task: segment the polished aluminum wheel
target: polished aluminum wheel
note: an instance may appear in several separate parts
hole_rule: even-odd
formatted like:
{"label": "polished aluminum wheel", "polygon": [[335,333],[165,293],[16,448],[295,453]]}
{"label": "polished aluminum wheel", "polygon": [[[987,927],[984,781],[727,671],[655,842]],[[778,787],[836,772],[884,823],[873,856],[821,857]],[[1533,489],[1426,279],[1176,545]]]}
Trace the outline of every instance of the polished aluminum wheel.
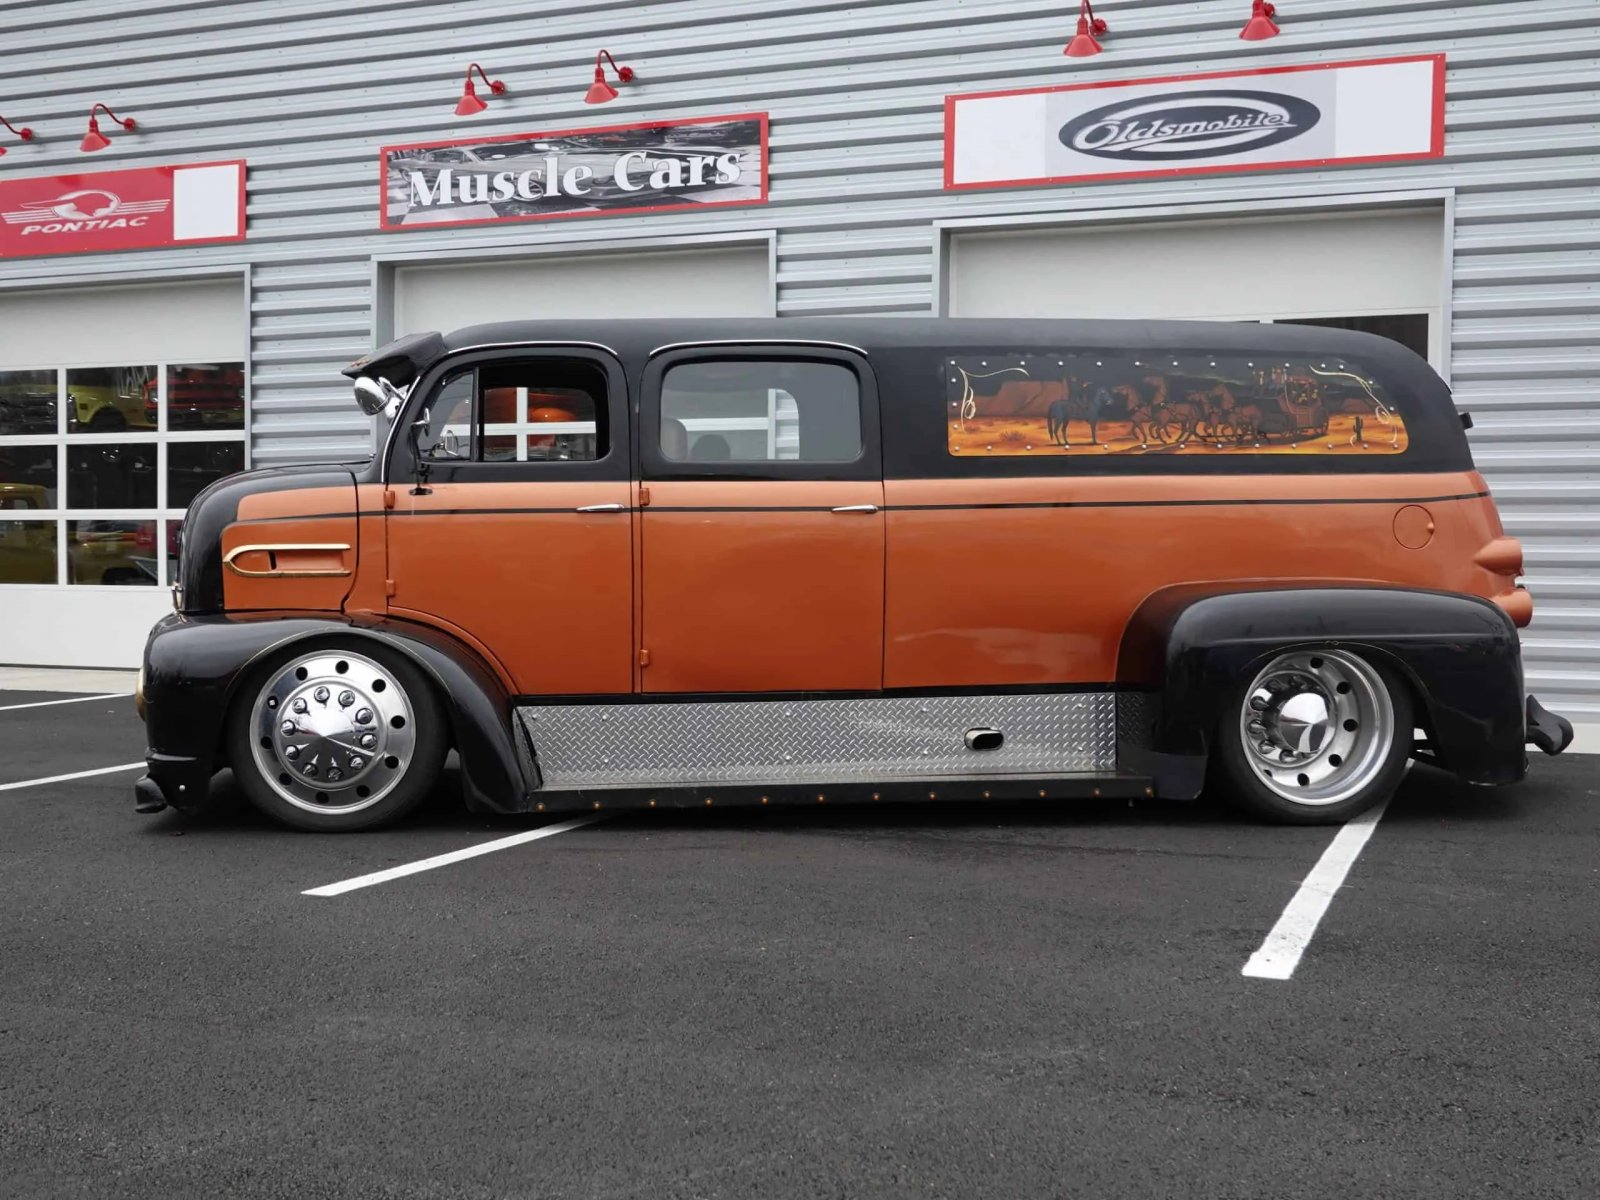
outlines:
{"label": "polished aluminum wheel", "polygon": [[362,655],[336,651],[308,653],[285,664],[258,694],[252,714],[255,760],[263,779],[288,803],[310,812],[341,814],[360,811],[381,801],[403,778],[415,752],[417,737],[412,706],[392,672]]}
{"label": "polished aluminum wheel", "polygon": [[1341,651],[1319,650],[1282,654],[1269,663],[1247,690],[1239,721],[1239,734],[1249,762],[1263,786],[1286,800],[1309,806],[1331,806],[1357,795],[1383,771],[1396,735],[1394,705],[1381,675],[1360,657]]}

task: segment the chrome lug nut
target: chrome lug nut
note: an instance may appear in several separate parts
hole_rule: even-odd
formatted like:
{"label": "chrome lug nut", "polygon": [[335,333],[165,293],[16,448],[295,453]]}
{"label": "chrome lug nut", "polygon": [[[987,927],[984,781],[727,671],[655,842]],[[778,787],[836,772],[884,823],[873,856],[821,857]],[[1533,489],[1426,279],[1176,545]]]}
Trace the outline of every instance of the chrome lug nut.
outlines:
{"label": "chrome lug nut", "polygon": [[361,708],[355,713],[355,723],[364,725],[372,722],[373,716],[372,711],[368,708]]}
{"label": "chrome lug nut", "polygon": [[303,775],[310,777],[316,776],[317,772],[317,767],[315,763],[308,763],[303,766],[302,771]]}
{"label": "chrome lug nut", "polygon": [[326,778],[330,781],[337,782],[342,778],[342,772],[336,767],[330,767],[326,774]]}
{"label": "chrome lug nut", "polygon": [[329,700],[330,693],[329,689],[324,686],[318,686],[313,693],[317,702],[321,703],[325,703]]}
{"label": "chrome lug nut", "polygon": [[289,745],[284,750],[284,756],[291,761],[297,760],[299,758],[301,751],[300,747],[295,745]]}
{"label": "chrome lug nut", "polygon": [[351,756],[348,761],[350,769],[354,771],[360,771],[365,765],[365,759],[359,756]]}
{"label": "chrome lug nut", "polygon": [[297,728],[295,724],[292,720],[285,720],[280,726],[280,731],[283,736],[294,736],[297,732]]}
{"label": "chrome lug nut", "polygon": [[305,714],[308,710],[308,706],[305,698],[297,698],[292,705],[292,711],[298,714]]}
{"label": "chrome lug nut", "polygon": [[361,746],[367,749],[372,749],[376,743],[376,738],[374,734],[370,733],[365,733],[360,736],[359,741]]}
{"label": "chrome lug nut", "polygon": [[343,690],[338,697],[338,702],[341,707],[350,707],[355,701],[355,696],[353,692],[349,690]]}

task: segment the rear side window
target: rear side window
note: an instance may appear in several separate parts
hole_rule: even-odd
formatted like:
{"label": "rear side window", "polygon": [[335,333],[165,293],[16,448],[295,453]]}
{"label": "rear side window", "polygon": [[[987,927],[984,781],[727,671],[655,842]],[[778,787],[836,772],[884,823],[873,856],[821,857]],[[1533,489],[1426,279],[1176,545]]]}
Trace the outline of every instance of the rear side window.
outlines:
{"label": "rear side window", "polygon": [[1413,445],[1405,407],[1362,362],[1339,357],[1181,352],[1075,351],[954,356],[945,360],[946,444],[949,455],[961,458],[1001,456],[1316,456],[1320,459],[1404,456]]}
{"label": "rear side window", "polygon": [[848,463],[860,459],[864,448],[860,386],[854,371],[833,362],[758,360],[685,362],[668,368],[661,384],[660,454],[673,463],[703,462],[757,463],[780,462]]}

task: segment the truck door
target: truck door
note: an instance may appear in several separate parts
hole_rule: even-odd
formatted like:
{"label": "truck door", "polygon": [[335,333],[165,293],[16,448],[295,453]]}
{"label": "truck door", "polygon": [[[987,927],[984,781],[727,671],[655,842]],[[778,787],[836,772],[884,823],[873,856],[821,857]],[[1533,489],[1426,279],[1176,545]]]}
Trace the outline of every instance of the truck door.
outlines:
{"label": "truck door", "polygon": [[645,503],[641,510],[642,691],[649,693],[764,693],[879,690],[882,682],[885,542],[877,396],[870,367],[859,354],[823,347],[742,345],[669,350],[653,358],[645,372],[638,434]]}
{"label": "truck door", "polygon": [[[386,523],[392,615],[427,622],[475,643],[509,670],[521,695],[600,695],[632,692],[634,671],[632,489],[628,450],[626,387],[621,366],[598,349],[557,347],[484,352],[449,367],[433,381],[423,380],[429,425],[417,444],[428,479],[420,489],[405,429],[396,432],[388,481],[395,498]],[[411,405],[401,419],[410,422],[420,410]]]}

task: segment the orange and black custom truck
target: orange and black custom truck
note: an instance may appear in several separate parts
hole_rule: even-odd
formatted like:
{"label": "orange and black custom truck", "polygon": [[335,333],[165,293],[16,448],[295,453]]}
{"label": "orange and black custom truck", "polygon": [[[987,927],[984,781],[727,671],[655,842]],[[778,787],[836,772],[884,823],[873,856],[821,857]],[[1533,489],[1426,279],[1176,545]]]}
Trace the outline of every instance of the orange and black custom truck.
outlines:
{"label": "orange and black custom truck", "polygon": [[189,509],[172,613],[149,635],[140,687],[150,752],[136,798],[141,811],[203,806],[214,772],[228,765],[253,803],[292,826],[329,831],[370,827],[400,816],[429,792],[451,747],[459,753],[466,804],[479,811],[556,813],[622,807],[951,799],[1194,798],[1207,784],[1272,820],[1339,822],[1389,796],[1413,757],[1483,785],[1520,780],[1529,744],[1560,753],[1572,728],[1525,694],[1517,631],[1532,618],[1519,543],[1505,535],[1447,387],[1424,361],[1392,342],[1359,333],[1279,325],[1142,322],[843,319],[496,324],[397,340],[345,371],[380,430],[372,462],[252,471],[213,483]]}

